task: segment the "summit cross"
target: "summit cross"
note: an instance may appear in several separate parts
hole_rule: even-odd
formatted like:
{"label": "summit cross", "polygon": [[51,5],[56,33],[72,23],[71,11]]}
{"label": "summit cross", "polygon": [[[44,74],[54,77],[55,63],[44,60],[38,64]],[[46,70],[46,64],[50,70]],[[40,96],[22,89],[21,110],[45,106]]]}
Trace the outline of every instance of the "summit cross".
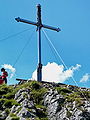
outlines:
{"label": "summit cross", "polygon": [[37,74],[37,81],[41,82],[42,80],[42,68],[41,55],[41,29],[42,27],[45,28],[59,32],[60,30],[61,32],[60,28],[57,28],[43,24],[42,25],[41,14],[41,6],[39,3],[37,6],[37,22],[35,22],[27,20],[21,18],[19,17],[14,19],[18,22],[21,22],[34,25],[37,26],[38,38],[38,61]]}

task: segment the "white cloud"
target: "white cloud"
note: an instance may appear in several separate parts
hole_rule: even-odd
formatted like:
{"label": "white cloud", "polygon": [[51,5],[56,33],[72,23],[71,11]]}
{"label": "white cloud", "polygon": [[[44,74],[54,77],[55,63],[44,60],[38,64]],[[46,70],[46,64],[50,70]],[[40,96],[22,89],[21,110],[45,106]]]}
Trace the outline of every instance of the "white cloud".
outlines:
{"label": "white cloud", "polygon": [[81,66],[82,65],[76,64],[75,68],[73,65],[71,68],[73,70],[78,70]]}
{"label": "white cloud", "polygon": [[[62,65],[58,65],[57,63],[53,62],[54,63],[49,63],[45,66],[43,66],[42,71],[42,79],[43,81],[54,82],[58,83],[61,82],[62,83],[72,77],[73,77],[74,73],[74,71],[78,70],[81,66],[82,65],[76,64],[76,66],[73,66],[68,69],[69,70],[64,70],[64,66]],[[32,75],[32,79],[36,80],[37,78],[37,70],[35,70]]]}
{"label": "white cloud", "polygon": [[10,75],[9,75],[11,79],[13,77],[16,71],[16,70],[12,65],[8,64],[3,64],[5,65],[0,65],[6,69],[10,70],[10,74],[9,72]]}
{"label": "white cloud", "polygon": [[87,82],[90,78],[90,74],[86,73],[81,79],[80,82]]}

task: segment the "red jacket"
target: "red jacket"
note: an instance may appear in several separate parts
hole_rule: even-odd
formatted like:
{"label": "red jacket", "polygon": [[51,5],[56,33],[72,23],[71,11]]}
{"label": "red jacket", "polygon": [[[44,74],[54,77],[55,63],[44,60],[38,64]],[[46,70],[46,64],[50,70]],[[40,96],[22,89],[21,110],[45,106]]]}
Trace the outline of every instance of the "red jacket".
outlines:
{"label": "red jacket", "polygon": [[5,73],[4,71],[1,77],[3,78],[1,79],[5,79],[8,75],[8,74],[5,70]]}

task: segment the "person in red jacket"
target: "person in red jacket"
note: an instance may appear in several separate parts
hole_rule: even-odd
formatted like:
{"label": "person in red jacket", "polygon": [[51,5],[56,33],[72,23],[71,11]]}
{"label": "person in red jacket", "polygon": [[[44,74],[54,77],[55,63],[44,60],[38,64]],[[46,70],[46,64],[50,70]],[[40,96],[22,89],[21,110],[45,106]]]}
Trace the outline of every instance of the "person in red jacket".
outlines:
{"label": "person in red jacket", "polygon": [[3,78],[1,79],[5,81],[5,84],[7,84],[7,79],[8,75],[7,70],[6,72],[4,68],[1,68],[2,75],[0,77]]}

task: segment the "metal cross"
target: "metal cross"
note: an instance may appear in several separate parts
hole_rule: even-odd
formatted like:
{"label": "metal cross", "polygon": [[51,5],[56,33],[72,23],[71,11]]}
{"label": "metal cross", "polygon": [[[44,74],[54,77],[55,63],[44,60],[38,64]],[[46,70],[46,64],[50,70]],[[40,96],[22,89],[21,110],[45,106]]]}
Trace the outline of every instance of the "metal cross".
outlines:
{"label": "metal cross", "polygon": [[37,81],[40,81],[38,82],[42,81],[42,69],[41,56],[41,29],[42,27],[45,28],[53,30],[58,32],[61,31],[60,28],[57,28],[42,24],[41,15],[41,6],[39,3],[37,6],[37,22],[33,22],[28,20],[22,19],[19,17],[14,19],[18,22],[21,22],[34,25],[37,26],[38,36],[38,61],[37,74]]}

